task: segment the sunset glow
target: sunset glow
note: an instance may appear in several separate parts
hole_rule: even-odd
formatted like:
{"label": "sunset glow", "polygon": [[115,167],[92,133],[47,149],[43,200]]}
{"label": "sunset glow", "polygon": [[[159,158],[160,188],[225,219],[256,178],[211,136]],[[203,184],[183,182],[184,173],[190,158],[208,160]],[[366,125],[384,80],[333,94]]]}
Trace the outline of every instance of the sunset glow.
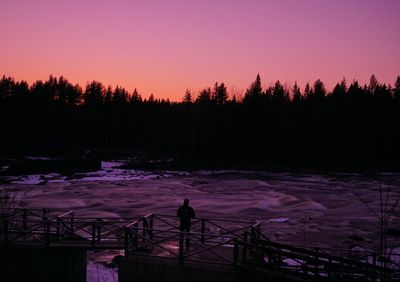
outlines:
{"label": "sunset glow", "polygon": [[400,0],[334,0],[298,0],[240,1],[236,0],[170,1],[76,1],[56,1],[44,0],[36,1],[1,1],[0,3],[0,24],[2,28],[2,38],[0,46],[0,75],[9,75],[18,80],[24,79],[31,83],[38,79],[46,80],[50,74],[57,76],[63,75],[73,83],[78,83],[84,86],[88,81],[97,80],[113,86],[120,85],[131,91],[136,87],[144,98],[153,93],[158,98],[181,99],[187,88],[197,93],[201,88],[212,86],[215,81],[224,81],[228,86],[228,92],[242,93],[260,72],[265,87],[278,79],[292,86],[296,79],[301,87],[320,78],[330,89],[345,76],[348,81],[358,79],[362,84],[367,82],[371,74],[375,74],[379,81],[392,85],[400,71],[399,38],[400,18]]}

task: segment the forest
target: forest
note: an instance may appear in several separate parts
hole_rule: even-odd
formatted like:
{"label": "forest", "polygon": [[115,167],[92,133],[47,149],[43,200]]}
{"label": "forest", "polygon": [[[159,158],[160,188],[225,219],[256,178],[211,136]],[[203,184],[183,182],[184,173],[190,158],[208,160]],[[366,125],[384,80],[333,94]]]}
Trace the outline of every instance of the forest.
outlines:
{"label": "forest", "polygon": [[30,85],[25,80],[17,81],[11,77],[3,76],[0,81],[0,151],[2,155],[19,150],[65,148],[92,150],[119,149],[134,154],[155,155],[186,160],[190,163],[219,164],[226,166],[255,165],[267,168],[298,169],[316,169],[320,168],[344,170],[398,170],[400,166],[400,75],[395,81],[393,86],[380,83],[373,74],[368,85],[361,85],[356,79],[349,84],[344,78],[330,92],[320,79],[302,89],[296,84],[289,88],[279,81],[264,89],[259,74],[240,98],[229,94],[225,83],[217,83],[196,93],[187,90],[180,102],[173,102],[163,99],[156,99],[153,94],[147,99],[143,99],[137,90],[130,92],[121,87],[105,87],[101,82],[92,81],[84,87],[71,83],[64,77],[50,76],[47,81],[38,80]]}

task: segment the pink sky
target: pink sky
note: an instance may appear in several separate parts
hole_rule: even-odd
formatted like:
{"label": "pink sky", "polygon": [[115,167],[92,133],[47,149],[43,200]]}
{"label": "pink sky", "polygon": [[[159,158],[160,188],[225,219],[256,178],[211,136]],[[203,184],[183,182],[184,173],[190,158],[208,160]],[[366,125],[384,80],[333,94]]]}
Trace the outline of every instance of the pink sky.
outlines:
{"label": "pink sky", "polygon": [[158,98],[181,99],[187,87],[196,92],[204,87],[212,86],[217,81],[226,83],[229,90],[244,91],[259,72],[265,87],[278,79],[292,85],[296,79],[301,86],[321,78],[330,89],[345,76],[349,82],[356,78],[362,83],[367,82],[371,74],[375,74],[379,81],[393,84],[400,71],[400,16],[400,1],[392,0],[198,0],[140,0],[60,0],[12,1],[0,0],[0,20],[1,32],[0,55],[0,73],[31,82],[38,79],[46,80],[50,74],[66,76],[72,83],[78,83],[84,86],[88,81],[97,80],[113,86],[120,85],[131,91],[136,87],[145,98],[152,93]]}

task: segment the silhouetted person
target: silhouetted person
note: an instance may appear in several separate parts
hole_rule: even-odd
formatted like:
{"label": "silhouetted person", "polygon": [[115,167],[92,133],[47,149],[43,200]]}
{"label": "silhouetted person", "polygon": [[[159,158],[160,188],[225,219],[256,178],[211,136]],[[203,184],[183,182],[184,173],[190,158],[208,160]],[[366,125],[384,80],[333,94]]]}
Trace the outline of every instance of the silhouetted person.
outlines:
{"label": "silhouetted person", "polygon": [[[195,216],[195,212],[193,208],[189,206],[189,201],[188,199],[184,199],[184,203],[177,211],[177,215],[180,219],[180,228],[179,226],[180,231],[186,232],[189,233],[191,228],[191,219],[196,217]],[[190,245],[190,239],[187,235],[186,241],[186,245]]]}

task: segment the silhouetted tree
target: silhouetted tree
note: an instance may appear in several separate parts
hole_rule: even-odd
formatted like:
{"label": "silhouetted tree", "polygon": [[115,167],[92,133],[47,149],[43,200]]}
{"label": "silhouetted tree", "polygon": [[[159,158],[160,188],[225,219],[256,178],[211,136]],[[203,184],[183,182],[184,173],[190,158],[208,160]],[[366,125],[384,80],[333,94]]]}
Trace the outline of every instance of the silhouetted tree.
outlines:
{"label": "silhouetted tree", "polygon": [[6,77],[4,74],[2,78],[0,81],[0,101],[5,100],[10,97],[13,93],[13,89],[15,85],[15,83],[14,79],[10,77]]}
{"label": "silhouetted tree", "polygon": [[30,98],[29,87],[28,83],[25,81],[24,80],[14,83],[12,91],[13,91],[13,95],[11,97],[14,101],[12,102],[19,104],[25,104],[30,102]]}
{"label": "silhouetted tree", "polygon": [[155,97],[154,96],[152,92],[151,95],[149,97],[148,102],[151,103],[156,103]]}
{"label": "silhouetted tree", "polygon": [[295,83],[293,87],[292,94],[293,92],[293,100],[292,98],[293,103],[297,104],[301,102],[302,100],[301,90],[300,89],[298,85],[297,86],[297,81],[295,81]]}
{"label": "silhouetted tree", "polygon": [[211,90],[210,88],[206,88],[200,91],[198,96],[196,100],[196,102],[202,104],[206,104],[210,103],[211,99]]}
{"label": "silhouetted tree", "polygon": [[187,89],[185,93],[182,101],[184,102],[182,103],[190,103],[188,104],[192,103],[192,95],[189,89]]}
{"label": "silhouetted tree", "polygon": [[284,89],[284,86],[280,83],[279,79],[275,84],[273,88],[273,91],[272,100],[277,103],[287,103],[289,100],[289,96],[288,92]]}
{"label": "silhouetted tree", "polygon": [[218,84],[218,82],[216,82],[213,89],[212,96],[212,100],[215,101],[216,104],[220,105],[225,104],[228,100],[228,95],[227,88],[224,83]]}
{"label": "silhouetted tree", "polygon": [[326,95],[326,91],[324,83],[319,79],[315,81],[313,89],[314,89],[314,98],[315,100],[320,102],[324,100]]}
{"label": "silhouetted tree", "polygon": [[72,85],[68,80],[61,76],[58,81],[58,89],[57,93],[59,98],[59,101],[64,104],[73,105],[78,105],[80,102],[82,94],[82,90],[80,86],[78,85]]}
{"label": "silhouetted tree", "polygon": [[334,88],[331,95],[332,99],[336,99],[334,100],[339,101],[343,102],[344,101],[347,90],[347,86],[345,78],[340,82],[342,83],[337,83]]}
{"label": "silhouetted tree", "polygon": [[128,99],[128,93],[124,88],[117,86],[114,90],[113,97],[112,102],[119,105],[123,105],[127,103]]}
{"label": "silhouetted tree", "polygon": [[243,101],[245,103],[255,102],[259,102],[261,97],[262,93],[261,79],[259,74],[258,73],[255,81],[254,81],[246,91]]}
{"label": "silhouetted tree", "polygon": [[379,84],[377,79],[375,75],[373,74],[372,76],[371,74],[369,86],[369,91],[372,93],[370,94],[374,94],[375,91],[378,85]]}
{"label": "silhouetted tree", "polygon": [[92,107],[98,106],[103,104],[104,91],[104,87],[101,83],[96,81],[92,81],[92,82],[86,85],[86,88],[84,94],[84,104],[87,106],[94,106]]}
{"label": "silhouetted tree", "polygon": [[111,104],[113,100],[113,91],[111,86],[109,85],[106,90],[105,92],[104,99],[104,104],[108,105],[112,105]]}
{"label": "silhouetted tree", "polygon": [[394,98],[395,96],[396,101],[400,102],[400,76],[397,76],[397,78],[394,85]]}
{"label": "silhouetted tree", "polygon": [[142,98],[140,94],[139,93],[136,88],[135,88],[133,92],[132,93],[130,100],[130,102],[134,104],[138,104],[142,102]]}
{"label": "silhouetted tree", "polygon": [[328,93],[322,81],[318,79],[312,87],[307,83],[302,94],[296,81],[291,92],[293,98],[289,100],[289,90],[279,81],[262,91],[260,75],[248,87],[243,100],[229,101],[225,83],[216,83],[212,89],[208,88],[201,90],[194,104],[189,106],[187,102],[194,98],[188,90],[182,102],[171,102],[167,99],[155,99],[153,94],[144,102],[136,89],[129,95],[128,91],[119,86],[105,89],[101,83],[96,81],[87,84],[84,91],[79,85],[72,85],[66,78],[50,76],[46,81],[35,81],[30,87],[26,81],[16,81],[10,77],[3,76],[0,80],[0,146],[6,153],[10,148],[43,147],[55,146],[60,147],[127,148],[131,152],[141,152],[176,156],[211,162],[225,159],[228,165],[236,161],[249,161],[275,168],[286,167],[290,164],[294,167],[322,167],[327,166],[341,168],[399,169],[400,144],[400,75],[393,86],[379,83],[373,75],[368,85],[361,86],[356,80],[347,87],[345,78]]}
{"label": "silhouetted tree", "polygon": [[304,98],[307,100],[309,100],[313,93],[313,91],[310,86],[309,83],[307,83],[304,90]]}

